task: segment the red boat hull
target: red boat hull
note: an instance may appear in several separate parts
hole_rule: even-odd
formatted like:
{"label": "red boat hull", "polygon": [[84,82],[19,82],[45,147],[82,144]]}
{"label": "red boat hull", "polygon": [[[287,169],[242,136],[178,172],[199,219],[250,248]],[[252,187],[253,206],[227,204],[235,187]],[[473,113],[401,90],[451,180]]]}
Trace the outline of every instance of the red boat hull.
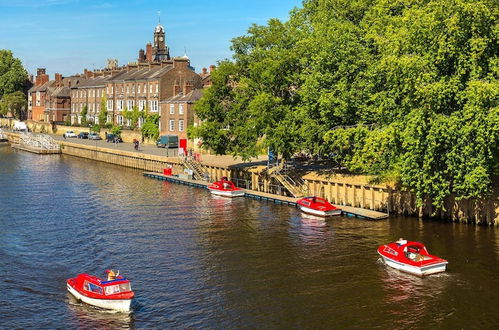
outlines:
{"label": "red boat hull", "polygon": [[297,204],[302,212],[313,215],[317,216],[326,217],[338,215],[342,215],[342,210],[332,205],[326,200],[322,198],[318,197],[305,197],[298,200]]}
{"label": "red boat hull", "polygon": [[429,254],[426,248],[422,243],[416,242],[405,241],[401,243],[395,242],[380,246],[377,251],[387,265],[398,270],[420,276],[428,275],[443,272],[446,270],[447,261],[438,257]]}
{"label": "red boat hull", "polygon": [[126,279],[121,277],[108,281],[101,280],[100,278],[86,274],[79,274],[77,277],[68,279],[67,284],[68,291],[76,298],[88,304],[103,308],[126,312],[130,310],[131,302],[134,297],[134,293],[130,288],[130,282]]}

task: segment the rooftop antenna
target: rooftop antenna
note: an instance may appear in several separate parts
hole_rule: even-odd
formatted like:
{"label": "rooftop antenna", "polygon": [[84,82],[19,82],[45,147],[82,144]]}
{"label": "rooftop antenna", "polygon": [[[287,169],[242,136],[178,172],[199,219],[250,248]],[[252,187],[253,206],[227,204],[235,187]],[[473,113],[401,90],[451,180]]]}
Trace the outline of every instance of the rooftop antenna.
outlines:
{"label": "rooftop antenna", "polygon": [[159,11],[157,12],[158,16],[158,24],[162,23],[160,21],[160,16],[161,12]]}

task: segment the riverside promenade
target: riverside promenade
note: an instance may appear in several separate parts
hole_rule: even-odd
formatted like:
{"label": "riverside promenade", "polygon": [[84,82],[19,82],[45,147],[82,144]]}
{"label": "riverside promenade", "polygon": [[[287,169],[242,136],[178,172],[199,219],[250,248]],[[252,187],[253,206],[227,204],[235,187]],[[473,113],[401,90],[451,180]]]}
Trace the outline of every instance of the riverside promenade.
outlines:
{"label": "riverside promenade", "polygon": [[[63,154],[67,154],[102,161],[119,165],[144,169],[147,177],[205,188],[207,185],[207,181],[192,180],[166,176],[160,173],[167,167],[173,167],[175,173],[182,173],[184,169],[176,150],[159,148],[153,145],[140,145],[139,150],[135,150],[132,143],[113,143],[102,140],[92,140],[73,138],[64,139],[61,135],[51,135],[55,140],[61,143]],[[297,206],[296,202],[298,198],[290,197],[266,191],[269,187],[269,179],[259,182],[259,174],[265,167],[267,163],[267,156],[261,156],[249,162],[244,162],[240,159],[226,155],[207,155],[203,154],[199,160],[207,168],[211,169],[211,179],[215,180],[223,176],[232,177],[231,171],[250,172],[252,177],[251,182],[247,182],[246,188],[248,197],[287,205]],[[335,203],[332,204],[342,209],[345,215],[377,220],[387,218],[389,214],[375,210]],[[254,187],[258,189],[250,189]]]}

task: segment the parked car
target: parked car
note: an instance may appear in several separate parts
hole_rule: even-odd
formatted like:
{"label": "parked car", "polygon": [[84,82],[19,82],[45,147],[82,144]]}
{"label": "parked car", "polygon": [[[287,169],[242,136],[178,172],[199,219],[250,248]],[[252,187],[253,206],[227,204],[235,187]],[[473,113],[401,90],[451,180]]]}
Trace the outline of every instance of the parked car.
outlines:
{"label": "parked car", "polygon": [[64,136],[67,138],[75,138],[78,136],[72,131],[68,131],[64,133]]}
{"label": "parked car", "polygon": [[116,139],[119,143],[123,142],[123,141],[120,136],[119,136],[115,134],[107,134],[106,137],[106,142],[116,142]]}
{"label": "parked car", "polygon": [[81,132],[78,134],[78,138],[81,139],[88,139],[88,137],[89,133],[87,132]]}
{"label": "parked car", "polygon": [[88,134],[88,139],[91,140],[102,140],[102,139],[99,134],[95,133],[92,133]]}
{"label": "parked car", "polygon": [[165,135],[159,137],[156,142],[157,147],[168,148],[177,148],[178,146],[178,136],[176,135]]}

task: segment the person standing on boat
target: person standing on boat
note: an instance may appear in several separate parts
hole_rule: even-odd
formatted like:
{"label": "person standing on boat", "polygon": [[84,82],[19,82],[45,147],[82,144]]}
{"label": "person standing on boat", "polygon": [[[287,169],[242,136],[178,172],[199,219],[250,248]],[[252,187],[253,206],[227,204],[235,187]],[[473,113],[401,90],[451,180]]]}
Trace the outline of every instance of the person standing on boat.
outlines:
{"label": "person standing on boat", "polygon": [[407,244],[407,240],[403,239],[404,238],[399,238],[398,242],[397,240],[396,242],[399,246]]}

